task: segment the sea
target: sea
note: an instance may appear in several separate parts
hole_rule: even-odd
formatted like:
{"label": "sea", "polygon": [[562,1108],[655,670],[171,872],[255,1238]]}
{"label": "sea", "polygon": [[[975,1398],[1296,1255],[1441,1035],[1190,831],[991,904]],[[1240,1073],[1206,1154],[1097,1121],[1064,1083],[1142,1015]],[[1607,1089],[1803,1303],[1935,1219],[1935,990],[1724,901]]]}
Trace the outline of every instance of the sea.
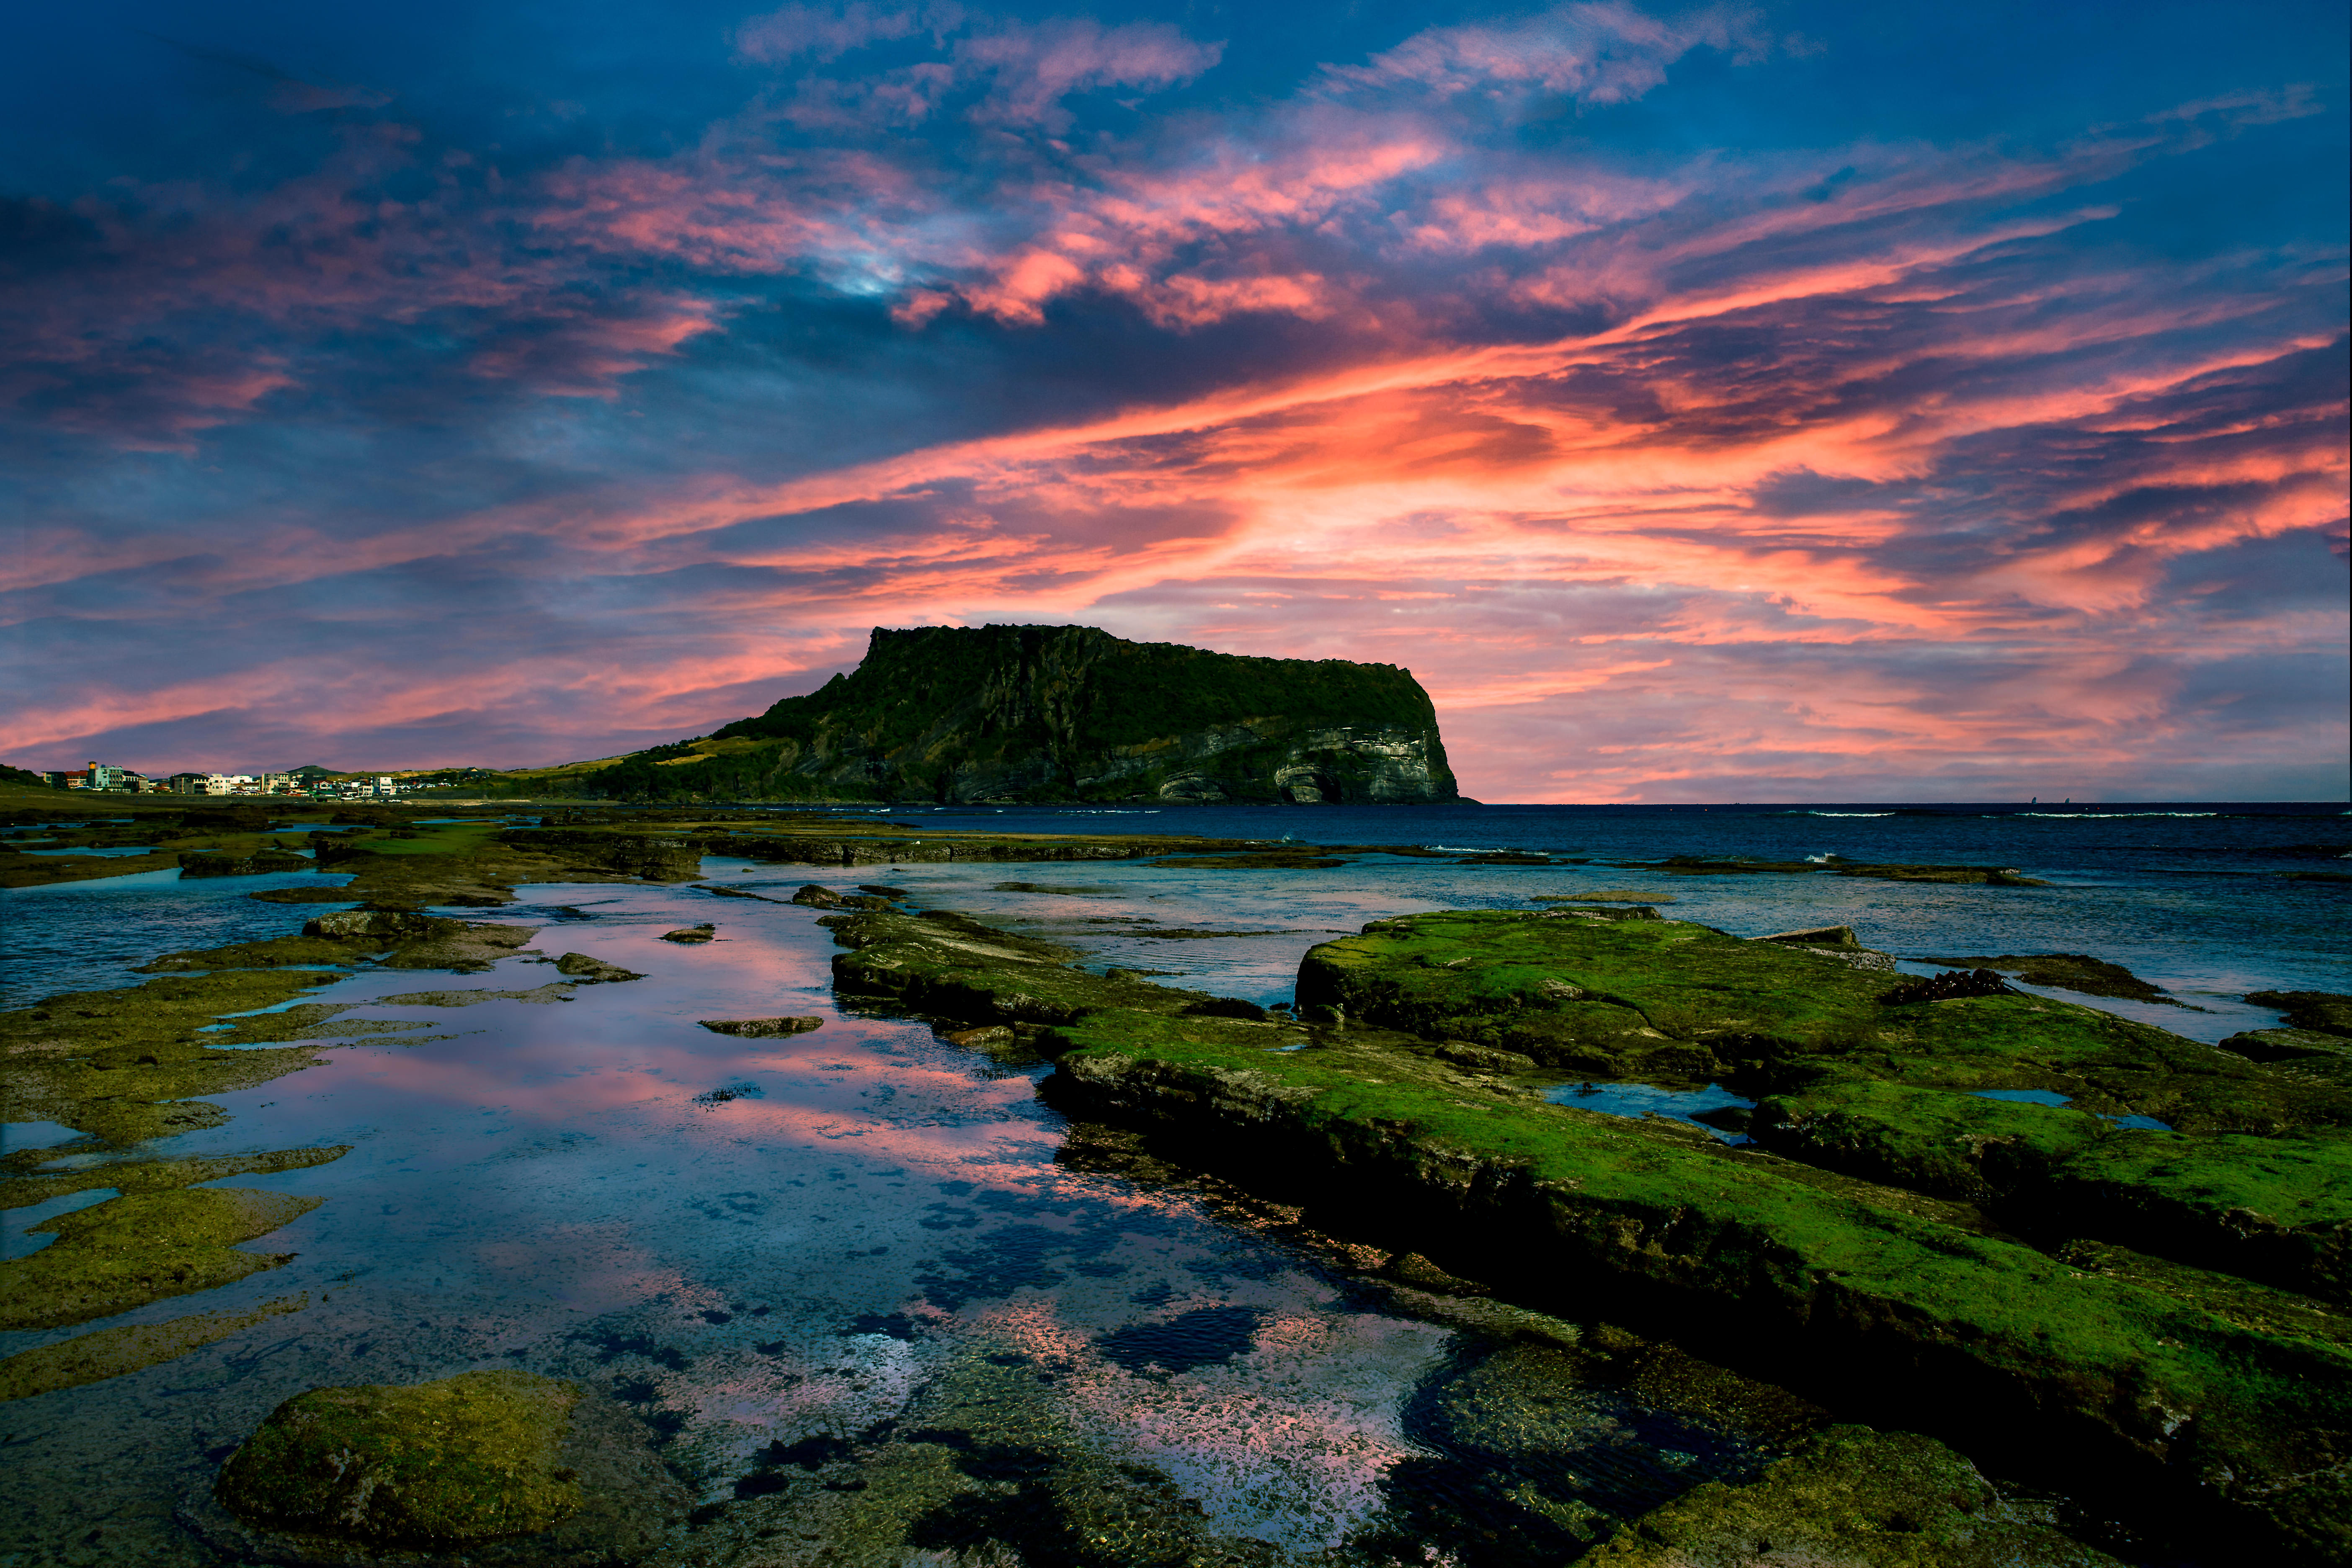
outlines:
{"label": "sea", "polygon": [[[842,873],[709,857],[701,885],[530,885],[490,919],[541,926],[535,951],[467,977],[359,970],[308,999],[353,1004],[348,1019],[409,1027],[322,1042],[320,1066],[215,1100],[231,1119],[141,1152],[185,1157],[347,1142],[331,1164],[215,1184],[324,1196],[324,1205],[247,1248],[293,1258],[237,1285],[68,1329],[0,1335],[2,1355],[104,1328],[300,1296],[303,1309],[146,1372],[0,1406],[0,1564],[215,1562],[173,1511],[280,1400],[319,1384],[407,1383],[501,1365],[592,1381],[639,1411],[698,1504],[680,1563],[830,1563],[890,1518],[889,1568],[1003,1541],[1030,1566],[1176,1561],[1103,1520],[1181,1517],[1199,1562],[1526,1568],[1570,1562],[1597,1531],[1712,1479],[1747,1479],[1779,1452],[1773,1435],[1701,1420],[1557,1347],[1481,1329],[1366,1279],[1360,1258],[1185,1173],[1101,1158],[1037,1093],[1046,1063],[952,1045],[926,1024],[836,1002],[818,909],[709,895],[713,884],[782,899],[811,879],[847,891],[862,881],[1080,949],[1087,962],[1266,1004],[1286,999],[1307,949],[1391,914],[1607,892],[1744,936],[1842,923],[1917,973],[1954,957],[2073,952],[2123,964],[2173,999],[2145,1003],[2049,993],[2208,1041],[2280,1021],[2249,992],[2352,989],[2352,824],[2342,803],[2282,804],[1076,808],[898,806],[835,815],[956,830],[1188,835],[1353,847],[1336,868],[1215,870],[1129,862],[881,865]],[[257,903],[249,891],[320,881],[320,874],[182,881],[170,871],[0,893],[5,1005],[138,983],[129,968],[161,952],[289,933],[326,907]],[[2185,1561],[2063,1499],[1996,1474],[2014,1506],[2137,1563]],[[640,971],[642,980],[456,1006],[387,1000],[429,991],[536,991],[572,951]],[[1833,874],[1853,863],[1967,864],[2012,870],[2043,887],[1905,883]],[[48,1169],[105,1163],[70,1127],[14,1123],[7,1146],[52,1148]],[[29,1226],[112,1194],[101,1188],[0,1217],[9,1258],[47,1244]],[[726,1037],[699,1019],[815,1015],[816,1031],[776,1040]],[[1813,874],[1680,875],[1674,858],[1817,864]],[[920,1489],[908,1458],[926,1442],[955,1459]],[[1634,1084],[1596,1109],[1673,1107]],[[1497,850],[1542,853],[1543,866],[1465,863]],[[718,940],[680,946],[661,934],[707,921]]]}

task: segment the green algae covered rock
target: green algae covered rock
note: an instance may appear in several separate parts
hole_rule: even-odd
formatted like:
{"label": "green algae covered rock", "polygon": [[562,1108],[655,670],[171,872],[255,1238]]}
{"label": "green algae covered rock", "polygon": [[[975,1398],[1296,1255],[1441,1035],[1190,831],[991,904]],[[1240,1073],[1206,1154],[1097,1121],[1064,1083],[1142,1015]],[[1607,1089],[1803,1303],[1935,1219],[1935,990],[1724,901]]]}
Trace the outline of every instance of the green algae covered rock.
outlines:
{"label": "green algae covered rock", "polygon": [[288,1262],[293,1255],[242,1252],[235,1244],[276,1231],[325,1200],[257,1190],[198,1188],[127,1194],[31,1227],[59,1238],[38,1251],[0,1266],[0,1330],[54,1328],[113,1315],[155,1300],[213,1289]]}
{"label": "green algae covered rock", "polygon": [[683,1520],[689,1498],[652,1451],[645,1426],[610,1399],[566,1381],[504,1369],[470,1373],[421,1384],[318,1388],[283,1402],[224,1466],[214,1486],[187,1499],[180,1517],[216,1548],[234,1557],[291,1563],[607,1564],[637,1561]]}
{"label": "green algae covered rock", "polygon": [[275,1316],[302,1310],[309,1303],[307,1294],[271,1300],[246,1310],[201,1312],[161,1323],[121,1325],[19,1352],[0,1361],[0,1402],[30,1397],[91,1384],[138,1371],[183,1355],[249,1329]]}
{"label": "green algae covered rock", "polygon": [[580,1510],[579,1475],[561,1464],[559,1451],[582,1390],[572,1384],[517,1371],[472,1372],[412,1387],[368,1386],[316,1389],[284,1402],[223,1468],[215,1494],[232,1512],[250,1521],[289,1530],[396,1544],[452,1546],[540,1531]]}
{"label": "green algae covered rock", "polygon": [[2273,1138],[2224,1135],[2200,1137],[2140,1131],[2098,1140],[2053,1172],[2050,1202],[2073,1231],[2277,1285],[2343,1305],[2352,1305],[2352,1130],[2326,1129]]}
{"label": "green algae covered rock", "polygon": [[2015,1514],[1967,1460],[1934,1440],[1916,1434],[1838,1426],[1823,1433],[1745,1486],[1709,1482],[1642,1518],[1631,1529],[1580,1558],[1577,1568],[1739,1568],[1767,1563],[1819,1568],[2121,1568],[2118,1560]]}
{"label": "green algae covered rock", "polygon": [[1360,935],[1317,946],[1301,963],[1297,1000],[1303,1007],[1339,1008],[1349,1019],[1512,1050],[1580,1075],[1706,1079],[1739,1075],[1750,1092],[1799,1092],[1827,1082],[1874,1079],[1941,1089],[2042,1089],[2070,1096],[2079,1111],[2150,1116],[2181,1131],[2265,1133],[2352,1123],[2352,1093],[2337,1086],[2280,1075],[2210,1046],[2079,1005],[2025,995],[1984,995],[1906,1004],[1901,985],[1835,952],[1740,939],[1692,922],[1622,918],[1623,911],[1564,909],[1540,912],[1451,911],[1375,921]]}
{"label": "green algae covered rock", "polygon": [[[1382,921],[1307,955],[1299,992],[1330,1024],[1314,1027],[1225,1013],[1200,996],[1075,968],[1066,952],[955,918],[835,917],[839,989],[956,1019],[1025,1026],[1058,1065],[1045,1089],[1071,1115],[1145,1130],[1171,1151],[1318,1214],[1317,1226],[1431,1260],[1528,1305],[1627,1322],[1868,1419],[1914,1425],[2137,1509],[2241,1531],[2284,1563],[2352,1556],[2352,1512],[2334,1480],[2338,1433],[2352,1432],[2352,1355],[2327,1310],[2110,1247],[2095,1260],[2022,1243],[1948,1194],[2045,1192],[2068,1160],[2122,1142],[2108,1121],[2154,1097],[2223,1113],[2234,1095],[2270,1124],[2338,1115],[2338,1103],[2196,1042],[2063,1003],[1999,994],[1911,1005],[1885,999],[1893,978],[1801,947],[1741,941],[1687,923],[1595,913],[1445,913]],[[1885,1131],[1883,1147],[1841,1169],[1826,1135],[1804,1160],[1727,1145],[1685,1122],[1605,1115],[1545,1097],[1579,1050],[1650,1067],[1678,1050],[1750,1093],[1772,1090],[1821,1125]],[[2084,1110],[1979,1100],[1976,1088],[2057,1088]]]}
{"label": "green algae covered rock", "polygon": [[2057,1166],[2111,1135],[2111,1124],[2088,1112],[2069,1108],[2011,1102],[1965,1093],[1853,1078],[1823,1082],[1798,1095],[1770,1097],[1758,1104],[1748,1131],[1763,1148],[1823,1167],[1960,1200],[1981,1204],[2045,1183]]}

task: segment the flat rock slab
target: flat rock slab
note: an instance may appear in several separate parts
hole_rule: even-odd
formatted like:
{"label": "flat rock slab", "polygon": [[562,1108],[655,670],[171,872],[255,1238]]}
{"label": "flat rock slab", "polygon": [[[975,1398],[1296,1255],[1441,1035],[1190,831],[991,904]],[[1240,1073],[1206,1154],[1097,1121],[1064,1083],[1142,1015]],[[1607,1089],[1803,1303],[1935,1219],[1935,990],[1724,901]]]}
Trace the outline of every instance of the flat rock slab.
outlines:
{"label": "flat rock slab", "polygon": [[675,930],[663,933],[660,940],[681,944],[695,944],[711,942],[715,937],[715,925],[705,923],[697,926]]}
{"label": "flat rock slab", "polygon": [[617,983],[643,978],[643,974],[585,954],[570,952],[555,961],[559,972],[583,984]]}
{"label": "flat rock slab", "polygon": [[377,999],[378,1005],[460,1007],[489,1002],[505,1000],[541,1005],[572,1000],[574,987],[572,984],[556,982],[528,990],[456,989],[399,994]]}
{"label": "flat rock slab", "polygon": [[700,1020],[700,1026],[709,1031],[738,1037],[774,1037],[812,1031],[821,1026],[824,1020],[816,1016],[779,1016],[738,1020]]}

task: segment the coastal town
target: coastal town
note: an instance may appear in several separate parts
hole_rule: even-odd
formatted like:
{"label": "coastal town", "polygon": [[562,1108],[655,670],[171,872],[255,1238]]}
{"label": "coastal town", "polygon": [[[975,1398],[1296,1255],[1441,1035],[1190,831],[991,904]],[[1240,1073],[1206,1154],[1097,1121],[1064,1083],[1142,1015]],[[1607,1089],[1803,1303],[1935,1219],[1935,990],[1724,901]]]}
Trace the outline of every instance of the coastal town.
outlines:
{"label": "coastal town", "polygon": [[42,772],[26,777],[54,789],[100,794],[163,794],[218,796],[290,796],[323,800],[394,799],[451,788],[488,774],[490,770],[461,768],[407,773],[342,773],[312,764],[289,771],[251,773],[192,771],[152,774],[89,759],[81,769]]}

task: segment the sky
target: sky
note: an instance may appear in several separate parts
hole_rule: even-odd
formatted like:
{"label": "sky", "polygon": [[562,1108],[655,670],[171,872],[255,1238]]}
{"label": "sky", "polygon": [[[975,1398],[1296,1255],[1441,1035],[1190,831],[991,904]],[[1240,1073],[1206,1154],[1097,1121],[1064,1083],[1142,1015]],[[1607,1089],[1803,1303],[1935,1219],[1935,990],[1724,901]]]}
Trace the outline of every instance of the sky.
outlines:
{"label": "sky", "polygon": [[0,62],[0,489],[7,523],[4,761],[30,768],[362,768],[557,763],[700,734],[856,665],[874,626],[1076,623],[1236,653],[1404,664],[1432,693],[1464,792],[1489,802],[2336,799],[2347,797],[2347,7],[2330,4],[1566,5],[788,4],[86,4],[16,12]]}

